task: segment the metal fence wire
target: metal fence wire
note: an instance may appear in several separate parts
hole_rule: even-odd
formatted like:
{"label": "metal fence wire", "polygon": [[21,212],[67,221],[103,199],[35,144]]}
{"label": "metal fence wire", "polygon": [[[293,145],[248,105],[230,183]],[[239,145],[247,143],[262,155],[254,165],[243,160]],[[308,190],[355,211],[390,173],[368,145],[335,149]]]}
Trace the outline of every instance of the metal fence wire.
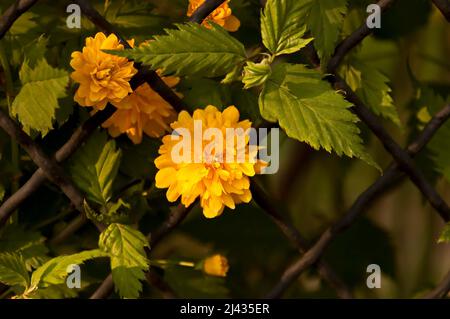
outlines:
{"label": "metal fence wire", "polygon": [[[279,298],[301,273],[310,267],[316,267],[319,275],[332,287],[340,298],[352,298],[351,291],[330,266],[321,259],[326,249],[337,236],[351,226],[375,199],[403,179],[408,178],[413,182],[433,208],[445,222],[450,222],[450,208],[416,166],[413,159],[427,144],[438,130],[450,116],[450,105],[444,105],[409,146],[402,148],[385,130],[378,119],[358,97],[343,79],[338,76],[336,70],[345,56],[373,31],[364,23],[338,45],[326,68],[330,83],[344,94],[347,100],[353,104],[352,110],[380,141],[393,158],[393,162],[386,168],[381,176],[359,196],[342,218],[325,230],[316,242],[312,244],[308,243],[288,220],[265,192],[256,182],[252,182],[251,189],[255,201],[272,220],[285,236],[288,241],[298,250],[299,256],[293,263],[286,268],[281,277],[266,297],[271,298]],[[109,104],[104,110],[96,113],[75,130],[70,138],[55,154],[49,155],[31,138],[20,127],[9,115],[0,109],[0,127],[26,151],[38,168],[27,182],[22,185],[17,191],[4,201],[0,208],[0,227],[3,227],[14,211],[47,180],[54,184],[65,194],[72,204],[81,214],[62,231],[49,241],[53,243],[61,243],[88,221],[83,206],[84,196],[64,171],[60,163],[66,161],[90,136],[96,129],[114,113],[115,108]],[[145,82],[177,111],[186,110],[186,105],[162,80],[154,71],[138,64],[138,72],[131,81],[133,89]],[[179,205],[149,238],[152,249],[169,233],[181,223],[192,208]],[[18,18],[39,1],[37,0],[17,0],[0,16],[0,40],[4,36]],[[83,13],[98,29],[106,34],[114,33],[127,48],[128,44],[108,21],[92,7],[88,0],[72,0],[67,2],[79,5]],[[226,0],[206,0],[190,18],[191,22],[200,23]],[[175,294],[170,287],[150,269],[146,276],[149,283],[160,290],[164,297],[173,298]],[[439,285],[425,295],[424,298],[441,298],[446,296],[450,289],[450,271]],[[113,292],[113,283],[111,273],[90,298],[106,298]],[[450,21],[450,6],[448,0],[433,0],[434,5],[439,9],[448,21]],[[308,53],[312,65],[319,66],[320,61],[315,51],[310,47]],[[383,11],[387,10],[396,0],[381,0],[377,3]],[[96,225],[98,229],[102,231],[102,225]]]}

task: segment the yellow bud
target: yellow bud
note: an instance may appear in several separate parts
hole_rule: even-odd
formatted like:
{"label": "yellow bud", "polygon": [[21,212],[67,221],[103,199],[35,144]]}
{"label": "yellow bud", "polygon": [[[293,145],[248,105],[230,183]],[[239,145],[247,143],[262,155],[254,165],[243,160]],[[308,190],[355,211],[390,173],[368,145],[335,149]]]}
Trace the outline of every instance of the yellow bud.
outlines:
{"label": "yellow bud", "polygon": [[203,269],[204,272],[209,275],[222,277],[226,277],[229,267],[227,258],[219,254],[217,254],[207,258],[204,260]]}

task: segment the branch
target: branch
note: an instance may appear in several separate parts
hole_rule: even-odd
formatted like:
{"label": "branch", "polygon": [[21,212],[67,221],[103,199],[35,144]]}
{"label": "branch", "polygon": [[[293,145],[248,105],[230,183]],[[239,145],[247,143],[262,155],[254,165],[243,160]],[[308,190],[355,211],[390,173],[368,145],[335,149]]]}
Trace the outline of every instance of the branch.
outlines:
{"label": "branch", "polygon": [[407,152],[407,150],[403,150],[392,138],[385,130],[376,116],[367,108],[356,94],[340,77],[336,75],[335,89],[342,90],[346,93],[346,99],[354,104],[352,108],[361,120],[366,124],[382,143],[387,151],[391,154],[400,167],[400,169],[404,171],[427,199],[435,210],[438,212],[444,221],[449,222],[450,220],[450,209],[447,204],[427,180],[421,171],[417,169],[414,162]]}
{"label": "branch", "polygon": [[84,196],[79,191],[72,182],[65,174],[64,170],[59,166],[55,158],[49,158],[37,144],[2,110],[0,110],[0,126],[12,139],[16,140],[29,155],[35,164],[42,169],[46,177],[59,187],[70,200],[75,208],[81,212],[84,212],[83,205]]}
{"label": "branch", "polygon": [[[268,214],[285,236],[298,251],[303,255],[309,247],[307,241],[303,238],[296,228],[285,220],[279,212],[277,208],[272,203],[265,191],[255,182],[252,182],[250,187],[254,201],[261,207],[266,214]],[[319,262],[317,265],[318,271],[325,281],[327,281],[336,291],[339,297],[345,299],[352,299],[352,294],[350,290],[338,276],[330,266],[324,262]]]}
{"label": "branch", "polygon": [[[392,163],[389,167],[379,179],[360,195],[347,212],[337,223],[330,227],[322,234],[317,242],[300,258],[285,270],[280,280],[267,296],[269,298],[279,298],[282,294],[297,277],[306,269],[317,262],[323,254],[325,250],[331,242],[339,234],[349,227],[367,208],[377,197],[383,193],[402,177],[401,171],[396,163]],[[427,125],[418,138],[408,147],[407,152],[412,156],[417,155],[438,130],[450,117],[450,105],[446,105],[441,111],[437,113]]]}
{"label": "branch", "polygon": [[[80,127],[74,132],[70,138],[55,154],[55,158],[57,162],[63,162],[77,150],[97,128],[100,125],[110,117],[115,112],[115,108],[109,104],[106,109],[97,113],[90,118]],[[47,180],[43,170],[39,168],[26,183],[0,206],[0,228],[3,227],[6,222],[15,210]]]}
{"label": "branch", "polygon": [[[341,42],[337,47],[333,55],[330,59],[327,68],[327,73],[334,74],[343,59],[348,52],[359,44],[362,40],[374,31],[368,27],[366,21],[362,26]],[[396,0],[381,0],[377,3],[383,12],[389,8]]]}
{"label": "branch", "polygon": [[215,10],[227,0],[206,0],[192,15],[189,20],[191,22],[201,23]]}
{"label": "branch", "polygon": [[16,2],[6,9],[6,10],[0,18],[0,39],[2,39],[7,32],[11,27],[16,20],[25,12],[35,4],[38,0],[17,0]]}
{"label": "branch", "polygon": [[445,298],[450,291],[450,273],[449,271],[442,281],[437,287],[423,297],[425,299],[434,299]]}
{"label": "branch", "polygon": [[[171,212],[165,222],[157,229],[151,233],[147,236],[152,250],[159,244],[161,240],[171,232],[185,219],[188,214],[193,208],[194,204],[186,208],[180,204],[173,212]],[[108,297],[114,290],[114,286],[111,273],[102,283],[99,287],[89,299],[104,299]],[[149,251],[146,252],[149,254]]]}
{"label": "branch", "polygon": [[434,4],[441,12],[449,23],[450,21],[450,1],[448,0],[432,0],[432,1]]}

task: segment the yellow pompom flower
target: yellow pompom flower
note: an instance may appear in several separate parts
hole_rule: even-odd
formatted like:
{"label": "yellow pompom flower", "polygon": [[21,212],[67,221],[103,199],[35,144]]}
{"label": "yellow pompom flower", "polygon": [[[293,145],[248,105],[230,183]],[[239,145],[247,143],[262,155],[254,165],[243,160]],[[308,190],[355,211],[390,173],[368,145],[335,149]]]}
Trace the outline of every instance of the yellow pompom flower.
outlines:
{"label": "yellow pompom flower", "polygon": [[[113,103],[118,109],[102,126],[108,129],[111,136],[116,137],[122,134],[126,133],[132,142],[136,144],[141,143],[144,133],[151,137],[161,137],[166,131],[170,131],[170,125],[176,118],[176,113],[172,106],[168,103],[145,82],[133,92],[118,103]],[[171,88],[177,85],[179,78],[170,76],[161,78]]]}
{"label": "yellow pompom flower", "polygon": [[227,273],[229,269],[229,266],[227,258],[219,254],[217,254],[212,256],[205,259],[203,265],[203,271],[207,274],[213,276],[226,277]]}
{"label": "yellow pompom flower", "polygon": [[[260,162],[256,161],[257,152],[249,147],[249,137],[246,133],[243,143],[236,142],[235,135],[227,136],[227,128],[240,129],[244,132],[251,128],[251,122],[247,120],[239,121],[240,114],[236,107],[231,106],[220,112],[215,106],[209,106],[204,109],[196,109],[192,117],[186,110],[179,113],[178,120],[170,125],[177,132],[183,129],[188,131],[192,137],[190,142],[191,146],[190,160],[174,160],[172,152],[179,144],[181,140],[174,139],[172,135],[167,135],[162,138],[163,144],[158,151],[160,155],[155,161],[155,165],[159,170],[156,176],[156,188],[167,188],[166,197],[171,202],[175,202],[181,196],[181,203],[187,207],[199,197],[203,213],[207,218],[213,218],[219,216],[223,211],[225,206],[234,209],[236,204],[243,202],[247,203],[251,201],[250,182],[249,177],[254,176],[261,166]],[[216,128],[221,131],[223,138],[222,143],[217,142],[214,147],[210,145],[216,143],[216,139],[205,139],[194,132],[195,123],[200,123],[203,133],[210,128]],[[200,153],[196,151],[196,144],[202,146]],[[245,154],[238,161],[236,154]],[[230,154],[230,160],[226,160]]]}
{"label": "yellow pompom flower", "polygon": [[[107,37],[104,33],[100,32],[93,37],[88,37],[82,52],[78,51],[72,52],[70,65],[74,70],[70,77],[75,81],[80,84],[75,96],[75,101],[82,106],[93,107],[97,110],[103,110],[108,102],[119,102],[132,92],[129,82],[132,77],[138,72],[134,67],[132,62],[125,58],[105,53],[103,50],[123,50],[124,48],[117,37],[113,34]],[[133,40],[129,43],[133,46]]]}
{"label": "yellow pompom flower", "polygon": [[[211,13],[205,20],[202,24],[207,27],[210,27],[209,20],[223,27],[230,32],[234,32],[238,30],[240,26],[240,22],[233,14],[232,16],[232,11],[228,4],[231,0],[227,0]],[[189,0],[189,5],[187,15],[190,18],[196,10],[206,1],[204,0]]]}

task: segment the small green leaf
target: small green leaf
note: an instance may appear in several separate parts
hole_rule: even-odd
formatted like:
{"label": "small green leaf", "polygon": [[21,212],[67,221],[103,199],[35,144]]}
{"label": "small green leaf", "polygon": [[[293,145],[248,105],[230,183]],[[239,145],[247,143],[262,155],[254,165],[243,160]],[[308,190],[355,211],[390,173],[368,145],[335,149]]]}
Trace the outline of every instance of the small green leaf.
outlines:
{"label": "small green leaf", "polygon": [[358,119],[349,109],[352,105],[344,99],[342,95],[332,89],[329,84],[322,79],[322,75],[317,71],[309,69],[302,65],[278,64],[272,68],[272,74],[266,83],[260,97],[260,110],[263,117],[267,120],[273,122],[278,121],[281,127],[286,131],[287,135],[300,141],[305,142],[316,149],[322,148],[329,152],[333,150],[340,156],[344,154],[350,157],[357,157],[378,168],[377,165],[365,150],[359,135],[360,131],[356,123]]}
{"label": "small green leaf", "polygon": [[100,249],[109,254],[111,262],[112,275],[116,290],[122,298],[138,298],[143,286],[141,282],[145,277],[144,272],[148,270],[149,264],[146,256],[145,247],[150,247],[146,238],[141,232],[126,225],[113,223],[100,235],[99,244]]}
{"label": "small green leaf", "polygon": [[19,74],[22,85],[23,85],[19,93],[13,101],[11,111],[12,115],[17,117],[22,125],[25,132],[29,133],[33,130],[40,132],[44,137],[53,127],[53,123],[57,109],[59,108],[58,99],[62,98],[66,96],[66,87],[69,81],[68,73],[66,71],[57,69],[52,67],[43,59],[37,62],[35,69],[30,68],[26,61],[23,65]]}
{"label": "small green leaf", "polygon": [[89,199],[101,205],[105,206],[112,197],[112,186],[120,165],[121,153],[120,149],[116,149],[116,144],[114,140],[107,141],[108,137],[105,133],[98,133],[93,135],[81,149],[75,154],[70,163],[70,170],[72,178],[76,185],[86,193]]}
{"label": "small green leaf", "polygon": [[243,63],[246,59],[246,53],[243,44],[231,36],[220,26],[214,25],[209,29],[194,23],[177,24],[178,29],[165,29],[167,35],[157,36],[147,44],[130,50],[116,51],[111,51],[111,53],[129,58],[147,65],[154,69],[163,69],[165,74],[173,74],[182,76],[187,75],[199,75],[205,77],[212,77],[221,76],[233,71],[236,65]]}
{"label": "small green leaf", "polygon": [[29,287],[30,281],[29,275],[23,258],[20,254],[10,253],[2,253],[0,256],[0,282],[7,285],[12,286],[19,286],[24,288],[24,290]]}
{"label": "small green leaf", "polygon": [[348,9],[347,4],[348,0],[314,0],[312,4],[308,18],[308,28],[311,32],[314,38],[314,45],[321,59],[327,59],[333,53],[339,39],[339,35],[343,25],[345,15]]}
{"label": "small green leaf", "polygon": [[264,60],[260,63],[254,63],[250,61],[248,62],[244,69],[244,76],[242,81],[245,85],[243,88],[248,89],[252,87],[263,85],[269,77],[271,73],[271,68],[270,63],[266,60]]}
{"label": "small green leaf", "polygon": [[450,223],[448,223],[444,228],[444,229],[438,241],[438,243],[450,243]]}
{"label": "small green leaf", "polygon": [[312,41],[312,38],[306,39],[302,38],[306,31],[306,18],[312,4],[312,0],[268,0],[261,16],[261,30],[263,42],[266,48],[274,55],[290,54],[298,51]]}
{"label": "small green leaf", "polygon": [[340,70],[340,73],[351,88],[365,104],[371,108],[375,114],[380,115],[390,120],[397,125],[401,125],[399,117],[391,96],[391,89],[388,85],[389,79],[374,66],[368,64],[359,59],[353,57],[349,59],[350,63],[343,65]]}
{"label": "small green leaf", "polygon": [[0,241],[0,252],[16,253],[20,253],[24,261],[28,271],[41,265],[46,258],[49,249],[44,245],[45,239],[39,232],[24,229],[23,227],[13,224],[7,226],[3,232]]}
{"label": "small green leaf", "polygon": [[49,285],[53,285],[60,284],[64,283],[66,278],[68,274],[67,270],[68,266],[74,264],[78,265],[83,263],[88,260],[96,258],[105,257],[109,256],[106,253],[99,249],[94,249],[70,255],[56,257],[48,261],[34,271],[31,278],[31,287],[36,288],[46,287]]}

